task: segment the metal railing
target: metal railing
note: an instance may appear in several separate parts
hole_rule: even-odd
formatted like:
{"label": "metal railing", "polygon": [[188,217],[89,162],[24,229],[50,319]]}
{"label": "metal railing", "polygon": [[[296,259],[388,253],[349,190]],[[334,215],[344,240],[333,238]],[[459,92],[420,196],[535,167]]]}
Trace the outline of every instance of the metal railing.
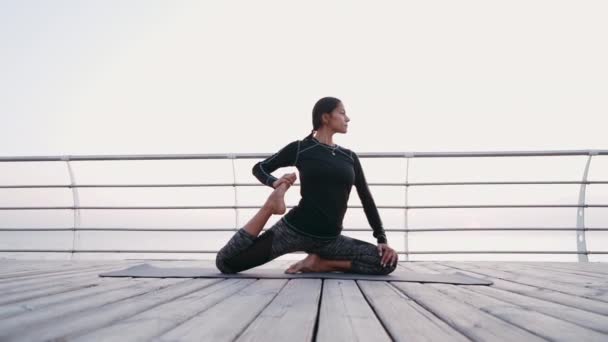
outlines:
{"label": "metal railing", "polygon": [[[405,205],[378,205],[378,209],[404,209],[404,228],[385,228],[386,232],[404,232],[404,250],[399,252],[408,260],[410,255],[417,254],[576,254],[579,261],[588,261],[589,254],[608,254],[606,250],[588,250],[585,231],[608,231],[608,228],[585,228],[585,208],[607,208],[608,204],[586,204],[586,189],[588,184],[608,184],[608,181],[591,181],[587,179],[592,157],[599,155],[608,155],[608,150],[573,150],[569,151],[521,151],[499,152],[453,152],[357,153],[360,158],[406,158],[405,182],[376,183],[370,182],[369,186],[393,186],[404,187]],[[22,206],[0,207],[0,210],[73,210],[73,226],[68,228],[0,228],[0,231],[72,231],[72,249],[0,249],[0,252],[11,253],[17,252],[64,253],[111,253],[217,253],[217,250],[172,250],[80,249],[76,248],[76,232],[81,231],[193,232],[234,231],[239,228],[238,221],[234,228],[123,228],[81,227],[80,210],[118,210],[135,209],[152,210],[175,209],[226,209],[235,210],[235,220],[239,209],[256,209],[262,206],[238,205],[237,187],[266,186],[259,183],[237,183],[234,160],[239,159],[262,159],[272,155],[261,153],[241,154],[185,154],[163,155],[96,155],[62,156],[0,157],[0,162],[51,162],[62,161],[66,163],[70,184],[62,185],[0,185],[0,189],[17,189],[68,188],[72,190],[73,206]],[[499,157],[530,157],[547,156],[588,156],[581,181],[511,181],[489,182],[409,182],[409,162],[414,158]],[[77,161],[179,160],[185,159],[228,159],[232,161],[233,183],[156,184],[77,184],[70,162]],[[580,184],[578,204],[548,204],[456,205],[408,205],[408,187],[425,186],[468,185],[537,185],[540,184]],[[424,228],[408,229],[408,211],[414,209],[447,209],[450,208],[577,208],[577,227],[538,227]],[[440,232],[446,231],[576,231],[576,251],[516,250],[505,251],[489,250],[480,251],[458,250],[409,251],[409,233]],[[162,187],[234,187],[234,205],[200,206],[81,206],[78,189],[83,188],[159,188]],[[344,228],[346,232],[369,231],[369,228]],[[362,206],[350,206],[347,208],[362,208]]]}

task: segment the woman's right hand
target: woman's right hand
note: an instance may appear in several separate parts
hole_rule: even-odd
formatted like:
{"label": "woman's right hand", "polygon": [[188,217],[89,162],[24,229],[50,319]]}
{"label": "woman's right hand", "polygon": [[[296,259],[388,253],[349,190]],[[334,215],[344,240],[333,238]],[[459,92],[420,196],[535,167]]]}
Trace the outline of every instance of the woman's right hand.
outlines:
{"label": "woman's right hand", "polygon": [[280,178],[273,182],[273,188],[277,188],[280,184],[285,183],[287,184],[288,188],[295,183],[295,182],[297,178],[296,173],[288,173],[290,174],[285,174]]}

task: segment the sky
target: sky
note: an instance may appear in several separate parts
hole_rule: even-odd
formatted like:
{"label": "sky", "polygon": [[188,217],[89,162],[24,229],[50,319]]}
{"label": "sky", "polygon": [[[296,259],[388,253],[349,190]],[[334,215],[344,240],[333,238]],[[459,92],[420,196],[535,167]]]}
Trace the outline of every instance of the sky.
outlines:
{"label": "sky", "polygon": [[181,1],[25,1],[0,1],[0,156],[91,154],[271,152],[311,132],[311,107],[323,95],[341,98],[352,121],[347,135],[336,135],[335,142],[358,151],[448,151],[566,149],[607,149],[604,127],[598,123],[608,110],[608,44],[604,44],[608,30],[608,4],[604,1],[387,1],[382,3],[367,1],[235,1],[225,2]]}
{"label": "sky", "polygon": [[[275,152],[292,141],[310,134],[312,106],[319,98],[332,95],[341,99],[351,120],[348,133],[335,135],[334,142],[357,152],[420,152],[608,149],[603,119],[608,111],[608,4],[604,1],[316,1],[94,1],[0,1],[0,156],[103,154],[218,153]],[[536,160],[534,165],[511,163],[488,168],[485,176],[530,178],[580,179],[586,159],[578,156],[560,163]],[[481,177],[486,164],[449,164],[450,179],[445,175],[446,167],[430,161],[414,161],[410,180],[452,180]],[[64,166],[17,167],[4,174],[14,182],[38,182],[42,176],[52,180],[56,168],[65,181]],[[387,165],[366,160],[366,170],[374,180],[403,179],[403,162],[389,173]],[[138,180],[142,172],[97,170],[83,163],[75,166],[79,180],[102,181],[99,175],[116,172]],[[570,203],[578,201],[578,187],[545,198]],[[480,199],[453,188],[452,194],[436,189],[452,200],[479,203]],[[597,157],[590,172],[598,181],[608,168],[606,158]],[[590,186],[590,195],[605,204],[608,186]],[[249,160],[242,164],[239,178],[252,183]],[[485,224],[482,218],[461,214],[465,225],[477,226]],[[454,220],[450,215],[435,223],[431,214],[420,225],[444,225]],[[440,194],[418,192],[418,200],[436,203]],[[382,194],[383,188],[374,192],[387,203],[402,199],[401,195]],[[47,202],[70,200],[69,193],[43,196]],[[40,193],[21,194],[18,203],[33,203]],[[506,198],[494,188],[483,201],[498,201]],[[606,216],[597,212],[592,224],[606,226]],[[531,199],[528,188],[520,187],[518,198]],[[403,218],[386,213],[386,221],[402,222]],[[100,201],[107,195],[98,192],[90,198]],[[3,224],[26,222],[4,218]],[[4,196],[4,205],[16,196]],[[558,223],[569,226],[573,223],[558,219]]]}

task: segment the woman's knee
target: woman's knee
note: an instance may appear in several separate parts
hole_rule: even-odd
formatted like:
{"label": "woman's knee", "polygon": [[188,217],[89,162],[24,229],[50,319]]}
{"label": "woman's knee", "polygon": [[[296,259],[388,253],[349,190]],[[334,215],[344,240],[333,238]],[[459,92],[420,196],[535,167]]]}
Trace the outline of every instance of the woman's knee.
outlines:
{"label": "woman's knee", "polygon": [[397,268],[397,264],[387,264],[386,266],[382,266],[381,262],[381,258],[372,258],[376,260],[360,260],[354,259],[352,265],[352,272],[361,274],[376,275],[387,275],[393,272]]}
{"label": "woman's knee", "polygon": [[390,274],[390,273],[394,272],[397,267],[398,263],[398,255],[395,256],[397,257],[396,260],[394,262],[390,262],[384,266],[381,265],[381,260],[380,258],[379,265],[381,274],[386,275]]}
{"label": "woman's knee", "polygon": [[374,264],[375,274],[380,275],[387,275],[393,272],[394,272],[397,267],[397,264],[398,260],[393,263],[390,262],[384,265],[382,265],[382,257],[378,255],[377,255],[375,259]]}
{"label": "woman's knee", "polygon": [[232,274],[237,273],[232,268],[227,265],[226,258],[225,254],[222,253],[222,249],[221,251],[217,253],[215,261],[216,266],[220,271],[221,273],[226,274]]}
{"label": "woman's knee", "polygon": [[397,267],[397,263],[393,263],[395,264],[387,264],[386,266],[378,265],[379,269],[379,274],[382,275],[387,275],[393,272]]}
{"label": "woman's knee", "polygon": [[272,248],[274,237],[274,232],[270,230],[251,241],[253,243],[241,245],[239,248],[233,248],[225,245],[218,253],[216,257],[216,267],[223,273],[229,274],[232,273],[237,273],[263,264],[271,260],[275,257],[272,253]]}

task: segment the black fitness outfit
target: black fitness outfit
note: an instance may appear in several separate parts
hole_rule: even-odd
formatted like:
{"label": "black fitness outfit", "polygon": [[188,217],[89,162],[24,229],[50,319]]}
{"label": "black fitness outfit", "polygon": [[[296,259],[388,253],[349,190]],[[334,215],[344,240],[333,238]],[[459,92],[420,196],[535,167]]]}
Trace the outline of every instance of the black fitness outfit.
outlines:
{"label": "black fitness outfit", "polygon": [[314,138],[293,141],[272,156],[254,165],[252,172],[260,182],[271,187],[276,178],[270,173],[281,167],[296,166],[300,174],[301,196],[300,202],[270,228],[255,238],[241,227],[216,255],[216,265],[222,273],[236,273],[265,263],[283,254],[299,251],[317,254],[324,259],[353,261],[350,272],[365,274],[388,274],[395,270],[396,265],[383,266],[376,245],[340,234],[343,228],[342,224],[352,186],[355,186],[364,208],[365,213],[378,243],[386,243],[386,237],[378,211],[368,187],[357,155],[350,150],[337,145],[333,146],[322,143]]}
{"label": "black fitness outfit", "polygon": [[386,243],[386,237],[378,211],[367,184],[358,156],[350,150],[337,145],[333,146],[322,143],[314,138],[292,142],[271,157],[254,165],[252,172],[259,181],[271,187],[276,178],[270,174],[280,167],[294,166],[298,169],[301,186],[300,192],[301,198],[299,204],[291,209],[282,219],[293,229],[305,235],[312,237],[326,239],[336,238],[341,232],[343,228],[343,221],[347,208],[347,203],[354,183],[369,223],[373,230],[373,235],[379,243]]}

